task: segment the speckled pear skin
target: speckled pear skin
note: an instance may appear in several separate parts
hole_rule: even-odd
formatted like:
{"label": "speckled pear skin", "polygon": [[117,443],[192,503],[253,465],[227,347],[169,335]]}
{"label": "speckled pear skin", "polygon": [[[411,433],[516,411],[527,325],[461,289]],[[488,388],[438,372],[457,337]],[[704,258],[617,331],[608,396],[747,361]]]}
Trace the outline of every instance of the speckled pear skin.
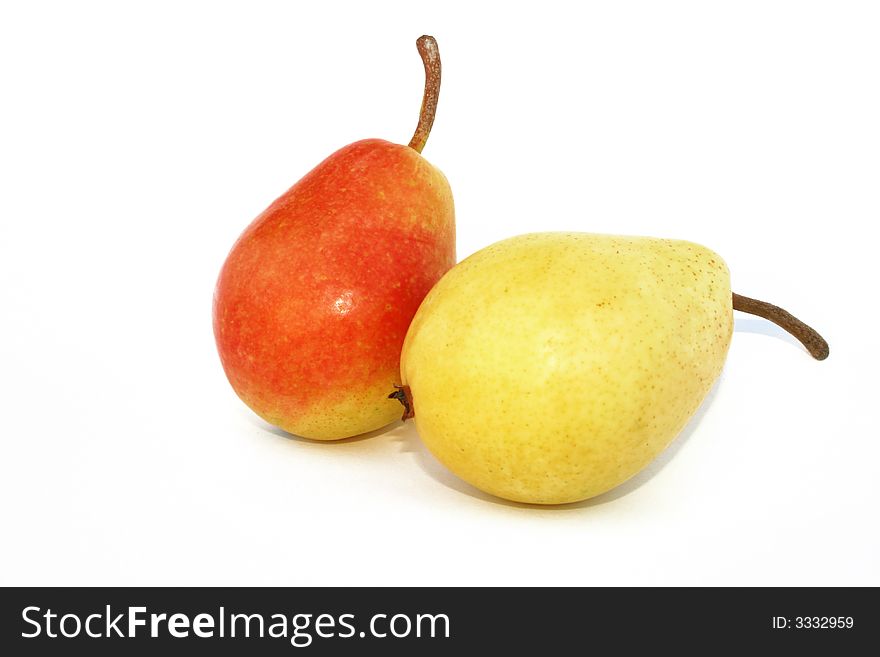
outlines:
{"label": "speckled pear skin", "polygon": [[729,271],[721,258],[709,249],[686,241],[573,233],[538,233],[511,238],[479,251],[450,270],[424,299],[407,333],[401,360],[401,380],[410,387],[418,432],[430,451],[455,474],[485,492],[513,501],[542,504],[559,504],[584,500],[614,488],[641,470],[673,440],[697,409],[721,371],[731,339],[733,320]]}

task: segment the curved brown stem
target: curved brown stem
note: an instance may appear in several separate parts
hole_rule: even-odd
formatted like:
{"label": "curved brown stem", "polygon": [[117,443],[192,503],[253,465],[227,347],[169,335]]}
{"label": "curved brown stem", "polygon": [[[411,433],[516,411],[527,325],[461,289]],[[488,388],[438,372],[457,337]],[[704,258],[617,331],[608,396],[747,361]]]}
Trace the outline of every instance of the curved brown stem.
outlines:
{"label": "curved brown stem", "polygon": [[388,399],[397,399],[404,407],[404,413],[401,419],[405,421],[406,420],[414,417],[414,409],[412,395],[409,386],[404,385],[402,386],[395,385],[396,391],[388,395]]}
{"label": "curved brown stem", "polygon": [[813,357],[818,360],[823,360],[829,356],[829,345],[819,333],[783,309],[769,303],[733,293],[732,300],[734,309],[758,316],[768,320],[778,325],[799,340]]}
{"label": "curved brown stem", "polygon": [[425,87],[418,125],[408,146],[421,153],[430,133],[435,117],[439,95],[441,76],[441,64],[438,46],[433,36],[424,35],[417,40],[416,45],[424,64],[425,74]]}

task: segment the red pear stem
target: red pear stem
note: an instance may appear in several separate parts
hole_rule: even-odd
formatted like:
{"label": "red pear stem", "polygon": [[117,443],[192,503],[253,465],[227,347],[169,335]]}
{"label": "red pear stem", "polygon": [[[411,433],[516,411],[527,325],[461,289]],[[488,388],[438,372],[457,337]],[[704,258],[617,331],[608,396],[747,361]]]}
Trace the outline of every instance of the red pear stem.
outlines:
{"label": "red pear stem", "polygon": [[401,419],[405,421],[406,420],[414,417],[414,406],[410,387],[405,385],[401,386],[395,385],[396,391],[387,396],[390,399],[397,399],[404,407],[404,413]]}
{"label": "red pear stem", "polygon": [[830,350],[827,342],[818,332],[783,309],[772,304],[733,293],[732,300],[734,309],[764,318],[779,326],[799,340],[813,357],[818,360],[823,360],[827,358]]}
{"label": "red pear stem", "polygon": [[427,141],[435,118],[439,95],[441,78],[441,62],[437,43],[433,36],[424,35],[417,40],[416,45],[424,64],[425,74],[425,87],[418,125],[408,146],[421,153]]}

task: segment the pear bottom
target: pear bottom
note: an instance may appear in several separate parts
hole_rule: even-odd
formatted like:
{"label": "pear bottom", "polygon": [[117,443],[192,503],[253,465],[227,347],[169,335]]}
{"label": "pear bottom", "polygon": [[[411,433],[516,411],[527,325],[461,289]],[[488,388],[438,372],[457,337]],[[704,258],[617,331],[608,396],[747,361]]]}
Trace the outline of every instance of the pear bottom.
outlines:
{"label": "pear bottom", "polygon": [[707,248],[685,241],[569,233],[543,233],[517,237],[486,248],[454,267],[427,296],[408,331],[402,355],[402,380],[411,387],[417,430],[430,451],[455,474],[485,492],[513,501],[540,504],[561,504],[584,500],[610,490],[636,474],[660,453],[688,423],[721,371],[731,338],[733,324],[729,272],[722,258]]}

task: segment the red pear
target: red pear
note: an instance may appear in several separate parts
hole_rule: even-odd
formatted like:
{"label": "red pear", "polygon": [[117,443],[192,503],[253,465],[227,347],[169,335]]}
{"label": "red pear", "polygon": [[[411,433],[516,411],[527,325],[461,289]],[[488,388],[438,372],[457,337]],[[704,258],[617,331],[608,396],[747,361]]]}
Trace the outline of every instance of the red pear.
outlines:
{"label": "red pear", "polygon": [[455,261],[454,209],[451,191],[443,174],[420,155],[433,123],[440,83],[440,59],[434,37],[423,36],[416,42],[427,74],[419,125],[408,146],[375,139],[361,140],[335,152],[300,180],[251,223],[232,248],[222,268],[214,295],[213,318],[216,342],[224,370],[237,395],[263,419],[293,434],[319,440],[343,439],[379,428],[399,418],[396,402],[386,398],[388,388],[399,383],[399,358],[406,331],[424,296]]}

